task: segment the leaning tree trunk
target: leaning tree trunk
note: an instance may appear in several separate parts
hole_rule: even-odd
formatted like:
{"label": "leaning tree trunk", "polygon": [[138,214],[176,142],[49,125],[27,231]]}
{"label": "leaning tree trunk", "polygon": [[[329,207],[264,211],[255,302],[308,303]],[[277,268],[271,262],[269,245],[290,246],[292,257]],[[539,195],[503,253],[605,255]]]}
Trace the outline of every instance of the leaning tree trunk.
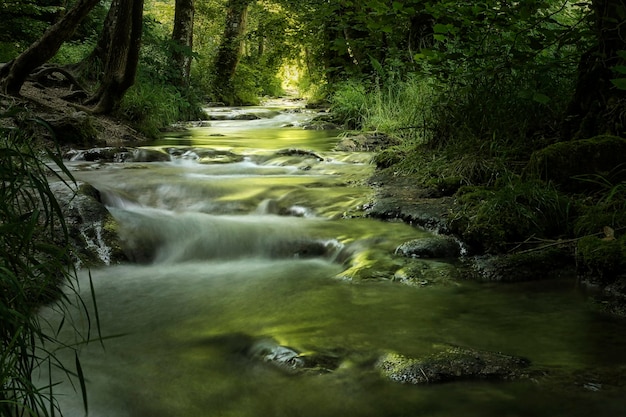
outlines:
{"label": "leaning tree trunk", "polygon": [[111,38],[111,42],[108,47],[104,73],[102,81],[96,93],[86,103],[96,103],[91,111],[96,114],[104,114],[109,113],[118,108],[125,93],[134,83],[138,65],[141,42],[143,15],[143,0],[121,0],[115,26]]}
{"label": "leaning tree trunk", "polygon": [[80,23],[99,2],[101,0],[79,0],[74,7],[67,12],[61,19],[47,30],[42,37],[16,58],[5,65],[0,70],[0,91],[6,94],[17,96],[29,74],[36,68],[45,63],[55,55],[63,43],[72,36],[75,30]]}
{"label": "leaning tree trunk", "polygon": [[120,8],[120,0],[113,0],[110,7],[104,22],[103,27],[97,42],[91,53],[85,58],[79,62],[69,66],[69,69],[87,79],[95,81],[100,81],[102,74],[103,67],[106,61],[107,52],[113,35]]}
{"label": "leaning tree trunk", "polygon": [[175,11],[174,26],[172,34],[172,39],[175,45],[172,54],[176,75],[173,80],[174,84],[180,87],[188,87],[190,78],[190,74],[192,59],[193,38],[194,16],[194,0],[176,0]]}
{"label": "leaning tree trunk", "polygon": [[563,140],[587,138],[601,134],[622,135],[626,133],[626,91],[617,87],[611,80],[626,77],[613,71],[616,66],[626,66],[626,60],[617,53],[626,50],[626,35],[622,34],[626,19],[617,17],[626,15],[626,7],[622,0],[593,0],[592,5],[595,21],[595,29],[597,41],[594,47],[583,55],[579,64],[578,77],[575,94],[568,107],[562,131]]}
{"label": "leaning tree trunk", "polygon": [[227,5],[226,18],[226,23],[223,37],[219,47],[214,67],[216,73],[214,83],[214,91],[218,100],[230,105],[235,104],[235,92],[232,80],[237,68],[241,55],[243,43],[243,36],[245,28],[247,9],[252,0],[229,0]]}

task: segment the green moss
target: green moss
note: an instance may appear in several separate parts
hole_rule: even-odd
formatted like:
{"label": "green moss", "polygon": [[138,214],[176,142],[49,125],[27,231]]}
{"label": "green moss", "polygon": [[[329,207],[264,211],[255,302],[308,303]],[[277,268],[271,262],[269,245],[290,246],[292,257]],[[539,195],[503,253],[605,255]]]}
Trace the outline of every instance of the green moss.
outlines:
{"label": "green moss", "polygon": [[531,237],[552,238],[567,234],[570,227],[570,201],[555,189],[544,183],[537,181],[524,181],[513,175],[492,188],[482,187],[462,187],[457,193],[458,204],[451,222],[451,229],[473,248],[479,251],[495,253],[504,251],[508,243],[523,241]]}
{"label": "green moss", "polygon": [[579,273],[586,277],[595,278],[605,284],[614,281],[617,275],[623,271],[626,266],[626,236],[623,236],[619,239],[602,239],[597,237],[589,236],[578,241],[577,248],[577,261]]}
{"label": "green moss", "polygon": [[556,183],[564,190],[572,192],[586,192],[599,189],[603,187],[602,181],[598,181],[598,177],[607,178],[614,182],[626,180],[626,139],[607,135],[603,135],[589,139],[561,142],[549,146],[539,151],[534,152],[526,169],[526,174]]}

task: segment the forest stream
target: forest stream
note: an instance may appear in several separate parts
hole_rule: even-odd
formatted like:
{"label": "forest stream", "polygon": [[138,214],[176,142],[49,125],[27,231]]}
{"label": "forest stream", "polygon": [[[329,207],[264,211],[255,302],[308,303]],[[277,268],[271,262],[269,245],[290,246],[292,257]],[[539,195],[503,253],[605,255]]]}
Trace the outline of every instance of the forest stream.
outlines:
{"label": "forest stream", "polygon": [[[626,323],[592,310],[572,280],[556,279],[510,284],[478,283],[463,279],[453,260],[420,260],[421,266],[442,276],[438,283],[410,285],[376,270],[378,264],[400,270],[406,263],[395,250],[406,241],[432,236],[429,232],[401,222],[382,222],[362,215],[374,196],[366,180],[374,171],[369,152],[336,152],[339,131],[305,130],[301,125],[315,115],[301,108],[264,107],[242,109],[213,108],[211,124],[165,135],[147,148],[170,156],[163,162],[112,163],[71,161],[67,165],[77,179],[94,185],[119,224],[119,233],[133,262],[90,269],[103,339],[83,346],[79,353],[88,395],[90,417],[266,417],[426,416],[431,417],[624,416],[626,401],[620,390],[595,377],[624,364]],[[411,384],[393,377],[380,363],[383,357],[423,358],[451,346],[524,358],[530,364],[522,377],[498,379],[464,378],[444,383]],[[71,385],[60,372],[51,377],[65,416],[84,416],[82,398],[76,380]],[[93,309],[86,269],[80,277],[86,307]],[[73,369],[74,353],[61,351],[61,358]],[[54,325],[57,319],[51,309],[41,313]],[[72,320],[78,327],[86,323],[78,313]],[[91,337],[97,333],[92,319]]]}

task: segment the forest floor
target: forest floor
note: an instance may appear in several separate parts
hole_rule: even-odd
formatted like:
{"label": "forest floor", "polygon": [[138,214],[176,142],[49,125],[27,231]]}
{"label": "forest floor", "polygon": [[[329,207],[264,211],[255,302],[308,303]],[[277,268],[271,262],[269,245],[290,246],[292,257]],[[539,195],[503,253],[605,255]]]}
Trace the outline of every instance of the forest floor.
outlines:
{"label": "forest floor", "polygon": [[[66,98],[74,92],[67,86],[44,86],[28,80],[22,87],[20,97],[11,97],[0,94],[0,125],[7,127],[24,127],[25,121],[42,120],[49,124],[53,130],[62,129],[80,129],[88,124],[89,129],[85,133],[89,136],[84,144],[88,146],[114,146],[137,145],[150,140],[132,128],[124,121],[116,117],[101,115],[90,115],[78,104],[74,103]],[[62,148],[80,145],[69,142],[59,142],[58,145]],[[53,139],[50,135],[44,133],[44,139]]]}

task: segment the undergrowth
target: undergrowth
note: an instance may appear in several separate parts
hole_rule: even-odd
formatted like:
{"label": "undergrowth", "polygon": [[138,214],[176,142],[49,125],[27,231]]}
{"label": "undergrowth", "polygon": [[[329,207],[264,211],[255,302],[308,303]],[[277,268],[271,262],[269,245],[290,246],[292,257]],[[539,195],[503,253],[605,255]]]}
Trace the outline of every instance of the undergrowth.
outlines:
{"label": "undergrowth", "polygon": [[[57,340],[62,328],[73,326],[70,320],[62,320],[60,326],[53,328],[38,315],[39,306],[55,302],[54,309],[64,317],[69,309],[83,305],[77,293],[76,275],[68,243],[69,234],[63,216],[63,212],[49,186],[49,175],[61,181],[66,177],[71,185],[71,175],[64,167],[58,152],[49,151],[43,156],[30,145],[34,139],[18,129],[0,127],[0,416],[49,416],[60,415],[53,391],[56,381],[36,382],[36,370],[57,369],[69,375],[77,376],[84,394],[84,379],[77,355],[74,369],[70,369],[56,358],[60,346],[75,350],[77,346],[68,346]],[[79,341],[85,341],[84,336],[73,327]],[[0,117],[11,117],[15,111],[9,110]],[[68,287],[69,292],[60,291],[62,285]],[[47,161],[57,169],[50,169]]]}

